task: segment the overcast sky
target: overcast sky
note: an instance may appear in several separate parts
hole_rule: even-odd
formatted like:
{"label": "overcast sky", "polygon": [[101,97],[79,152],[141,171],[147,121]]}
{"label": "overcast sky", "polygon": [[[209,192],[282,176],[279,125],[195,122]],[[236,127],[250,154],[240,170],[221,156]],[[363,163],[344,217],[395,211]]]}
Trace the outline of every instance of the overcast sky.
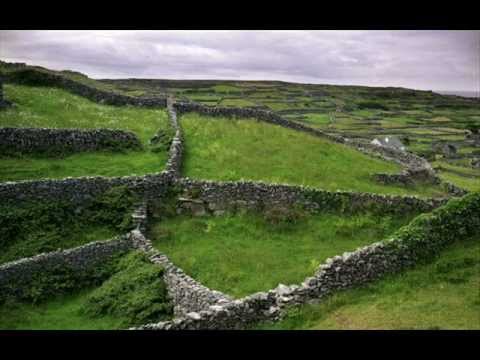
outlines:
{"label": "overcast sky", "polygon": [[7,31],[0,31],[0,60],[12,62],[25,62],[58,70],[69,69],[82,72],[94,78],[132,78],[207,79],[237,79],[280,80],[296,82],[385,86],[399,86],[418,89],[480,91],[480,31]]}

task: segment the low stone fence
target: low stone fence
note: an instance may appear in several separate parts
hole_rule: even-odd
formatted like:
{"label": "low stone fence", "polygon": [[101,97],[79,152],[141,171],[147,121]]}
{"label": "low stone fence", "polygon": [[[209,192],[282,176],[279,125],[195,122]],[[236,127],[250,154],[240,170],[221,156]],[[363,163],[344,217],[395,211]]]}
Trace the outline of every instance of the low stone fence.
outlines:
{"label": "low stone fence", "polygon": [[[303,304],[309,301],[318,301],[336,291],[353,287],[378,279],[390,273],[394,273],[412,266],[420,260],[436,254],[453,241],[471,236],[476,233],[480,224],[480,193],[475,193],[461,199],[455,199],[456,203],[437,209],[427,218],[418,218],[388,239],[329,259],[319,267],[314,276],[306,278],[301,284],[288,286],[281,284],[276,288],[267,292],[262,292],[220,305],[211,305],[206,309],[170,321],[144,325],[133,329],[166,330],[225,329],[243,329],[262,321],[274,321],[279,319],[290,306]],[[444,223],[448,223],[452,225],[445,228]]]}
{"label": "low stone fence", "polygon": [[204,286],[186,274],[181,269],[177,267],[169,260],[167,256],[154,249],[150,241],[144,235],[139,229],[132,231],[132,236],[135,247],[147,253],[151,262],[160,265],[165,269],[164,276],[164,280],[167,286],[168,292],[174,304],[174,312],[175,316],[183,316],[190,312],[200,311],[211,305],[225,304],[231,301],[231,298],[221,292],[212,290]]}
{"label": "low stone fence", "polygon": [[107,150],[141,149],[142,145],[140,141],[134,133],[119,130],[101,129],[84,130],[76,129],[58,129],[36,128],[0,128],[0,153],[61,153],[59,154],[89,151]]}
{"label": "low stone fence", "polygon": [[5,74],[5,81],[15,83],[31,85],[49,86],[61,88],[96,102],[110,105],[121,106],[128,105],[146,107],[166,107],[166,97],[142,98],[125,95],[109,91],[99,89],[77,81],[75,81],[66,77],[48,72],[30,68],[25,68]]}
{"label": "low stone fence", "polygon": [[250,181],[228,182],[202,181],[185,178],[177,180],[176,185],[183,190],[183,196],[186,200],[179,205],[185,207],[179,210],[201,213],[207,213],[220,214],[225,211],[240,208],[244,208],[261,211],[266,208],[279,207],[289,207],[300,205],[309,211],[337,211],[349,213],[360,211],[368,211],[384,213],[394,213],[398,214],[428,212],[445,203],[448,199],[424,199],[413,196],[396,196],[343,191],[334,192],[301,186],[262,183]]}
{"label": "low stone fence", "polygon": [[40,274],[61,269],[61,272],[70,271],[79,276],[87,273],[107,260],[116,254],[134,248],[130,235],[123,235],[112,240],[93,242],[76,248],[40,254],[29,258],[25,258],[0,265],[0,299],[9,298],[22,298],[26,289],[30,288],[37,281]]}
{"label": "low stone fence", "polygon": [[108,177],[87,177],[58,179],[51,179],[0,183],[0,198],[3,203],[15,203],[34,200],[47,201],[54,199],[63,199],[70,202],[79,204],[92,199],[113,187],[123,185],[148,199],[149,197],[157,198],[167,191],[172,181],[171,175],[165,172],[154,174],[142,176]]}
{"label": "low stone fence", "polygon": [[183,155],[183,137],[181,128],[178,123],[176,110],[173,104],[173,100],[168,99],[167,103],[167,107],[170,120],[172,128],[176,131],[169,150],[169,155],[165,169],[166,172],[170,173],[173,177],[177,178],[181,176],[181,171]]}

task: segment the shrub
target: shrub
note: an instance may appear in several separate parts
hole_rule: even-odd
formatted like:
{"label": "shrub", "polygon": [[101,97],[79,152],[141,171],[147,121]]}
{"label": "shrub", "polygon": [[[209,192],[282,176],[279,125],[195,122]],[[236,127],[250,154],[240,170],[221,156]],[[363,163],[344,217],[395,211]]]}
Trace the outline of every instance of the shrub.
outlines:
{"label": "shrub", "polygon": [[90,316],[101,316],[108,315],[121,317],[126,319],[125,326],[139,325],[139,324],[163,320],[171,316],[173,310],[168,298],[166,287],[162,277],[164,269],[159,266],[152,264],[146,259],[145,255],[139,252],[131,252],[121,259],[117,264],[114,275],[109,278],[104,284],[89,295],[83,309],[86,314]]}
{"label": "shrub", "polygon": [[12,205],[0,205],[0,262],[8,261],[22,257],[31,256],[43,252],[54,251],[61,247],[65,248],[78,245],[78,236],[88,228],[102,226],[114,232],[128,232],[132,227],[131,213],[138,198],[125,186],[112,188],[89,203],[82,206],[74,206],[70,203],[63,200],[48,202],[42,202],[38,201],[26,203],[20,206]]}
{"label": "shrub", "polygon": [[264,218],[266,222],[272,225],[282,225],[295,224],[305,219],[307,215],[305,210],[299,206],[294,206],[289,208],[285,207],[276,206],[264,209]]}
{"label": "shrub", "polygon": [[447,245],[458,239],[464,239],[474,235],[480,227],[480,192],[475,192],[466,195],[459,199],[452,199],[445,205],[428,214],[423,214],[414,219],[410,224],[404,227],[392,236],[397,240],[389,245],[396,247],[408,248],[409,252],[417,259],[422,260],[427,260],[434,256]]}
{"label": "shrub", "polygon": [[100,196],[96,198],[87,210],[88,216],[96,223],[104,225],[108,225],[119,231],[125,232],[132,229],[132,222],[131,213],[133,210],[135,204],[139,201],[139,197],[126,186],[118,186],[110,189]]}
{"label": "shrub", "polygon": [[[59,265],[34,274],[31,280],[26,284],[11,284],[16,294],[15,299],[10,298],[7,294],[11,294],[11,291],[0,291],[0,304],[6,302],[22,301],[37,304],[50,298],[62,295],[91,286],[98,286],[115,271],[115,266],[119,259],[125,252],[118,252],[109,259],[94,267],[81,270]],[[21,287],[22,291],[18,291],[18,287]]]}

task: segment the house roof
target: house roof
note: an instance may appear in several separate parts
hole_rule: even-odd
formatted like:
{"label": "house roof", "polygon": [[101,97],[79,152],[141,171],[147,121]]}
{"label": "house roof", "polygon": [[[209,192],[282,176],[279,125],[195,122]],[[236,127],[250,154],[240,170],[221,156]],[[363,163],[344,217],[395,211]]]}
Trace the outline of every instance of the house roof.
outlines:
{"label": "house roof", "polygon": [[384,136],[380,137],[377,137],[371,142],[376,145],[388,147],[401,149],[405,149],[404,145],[397,137],[393,136]]}

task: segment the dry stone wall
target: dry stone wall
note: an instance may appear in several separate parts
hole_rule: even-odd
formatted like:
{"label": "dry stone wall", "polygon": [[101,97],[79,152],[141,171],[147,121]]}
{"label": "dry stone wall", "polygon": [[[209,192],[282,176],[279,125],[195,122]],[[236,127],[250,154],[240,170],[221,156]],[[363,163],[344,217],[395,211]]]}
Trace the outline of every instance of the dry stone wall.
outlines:
{"label": "dry stone wall", "polygon": [[[336,291],[353,287],[378,279],[390,273],[394,273],[412,266],[426,256],[433,256],[444,247],[458,238],[458,234],[468,237],[475,233],[480,225],[480,194],[473,194],[467,199],[462,199],[462,204],[443,209],[421,223],[422,229],[415,228],[413,232],[408,231],[409,225],[403,230],[398,232],[391,238],[329,259],[321,265],[313,276],[305,279],[301,284],[287,286],[280,283],[276,289],[265,292],[260,292],[241,299],[218,305],[211,305],[206,309],[188,314],[172,321],[144,325],[134,329],[163,330],[226,329],[244,329],[260,321],[278,321],[290,306],[302,304],[311,301],[318,301]],[[446,221],[451,225],[447,228],[442,226]],[[419,236],[418,231],[423,232],[423,236]]]}
{"label": "dry stone wall", "polygon": [[86,130],[74,129],[21,128],[0,128],[0,153],[69,153],[89,151],[134,149],[138,150],[142,148],[142,144],[134,133],[119,130],[101,129]]}
{"label": "dry stone wall", "polygon": [[181,175],[181,171],[183,156],[183,137],[182,132],[177,119],[177,113],[175,108],[173,105],[173,101],[171,98],[167,98],[167,109],[172,128],[174,129],[175,133],[174,137],[170,146],[169,155],[166,166],[165,171],[175,178],[179,178]]}
{"label": "dry stone wall", "polygon": [[166,107],[166,97],[142,98],[138,97],[134,97],[113,92],[99,89],[77,81],[75,81],[63,76],[30,68],[26,68],[5,74],[5,81],[15,83],[58,87],[96,102],[110,105],[121,106],[128,105],[146,107]]}
{"label": "dry stone wall", "polygon": [[147,198],[152,197],[157,198],[167,191],[173,179],[170,174],[163,172],[142,176],[110,177],[90,177],[38,180],[28,181],[8,182],[0,183],[0,199],[5,203],[15,203],[34,200],[47,201],[54,199],[63,199],[70,202],[79,204],[92,199],[113,187],[123,185],[141,195]]}
{"label": "dry stone wall", "polygon": [[204,286],[189,276],[181,269],[176,266],[169,260],[167,256],[154,249],[151,243],[140,230],[132,231],[135,247],[147,253],[151,262],[160,265],[165,269],[164,276],[164,280],[167,286],[168,292],[174,304],[174,312],[175,316],[182,316],[192,312],[200,311],[211,305],[223,304],[232,301],[228,296],[218,291],[212,290]]}
{"label": "dry stone wall", "polygon": [[220,214],[225,211],[240,208],[245,208],[255,210],[261,210],[272,207],[289,207],[300,205],[311,211],[338,211],[345,212],[368,211],[384,213],[409,213],[428,212],[445,203],[448,199],[423,199],[413,196],[395,196],[365,193],[341,191],[332,192],[308,187],[266,183],[249,181],[229,182],[201,181],[184,178],[177,180],[176,185],[183,190],[184,197],[188,199],[194,197],[193,201],[180,202],[180,211],[207,212],[215,214]]}
{"label": "dry stone wall", "polygon": [[123,235],[112,240],[93,242],[76,248],[40,254],[33,257],[18,260],[0,265],[0,292],[2,298],[21,298],[25,290],[31,287],[39,274],[60,268],[70,270],[77,274],[84,273],[100,265],[114,255],[128,250],[133,248],[133,244],[130,235]]}

